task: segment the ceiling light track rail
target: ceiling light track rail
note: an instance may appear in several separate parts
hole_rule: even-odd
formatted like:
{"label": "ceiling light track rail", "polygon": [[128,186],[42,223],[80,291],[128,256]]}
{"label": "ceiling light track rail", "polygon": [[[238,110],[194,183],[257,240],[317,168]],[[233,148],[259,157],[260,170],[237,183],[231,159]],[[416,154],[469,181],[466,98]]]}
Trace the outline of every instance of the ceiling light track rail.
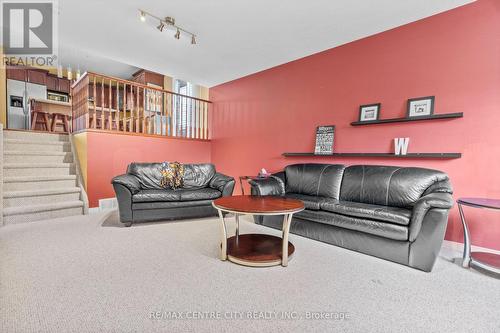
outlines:
{"label": "ceiling light track rail", "polygon": [[191,37],[191,44],[194,45],[196,44],[196,34],[185,29],[176,24],[175,18],[168,16],[162,18],[158,16],[139,8],[140,18],[141,22],[145,22],[148,16],[156,20],[158,20],[159,24],[156,28],[161,32],[162,32],[168,27],[175,29],[174,39],[180,39],[182,34],[187,35]]}

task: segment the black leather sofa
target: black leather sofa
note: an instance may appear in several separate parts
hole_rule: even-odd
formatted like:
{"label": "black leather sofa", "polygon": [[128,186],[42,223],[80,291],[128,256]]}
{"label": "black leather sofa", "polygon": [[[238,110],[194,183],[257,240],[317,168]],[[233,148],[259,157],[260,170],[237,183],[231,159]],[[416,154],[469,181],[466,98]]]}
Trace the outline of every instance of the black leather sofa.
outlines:
{"label": "black leather sofa", "polygon": [[[291,226],[291,232],[306,237],[389,260],[425,271],[431,271],[442,244],[447,224],[449,210],[453,206],[452,191],[448,176],[443,172],[423,168],[363,165],[350,166],[327,164],[298,164],[287,166],[284,171],[269,178],[250,181],[253,195],[281,195],[302,200],[307,209],[294,215]],[[282,216],[255,216],[254,222],[281,230]]]}
{"label": "black leather sofa", "polygon": [[142,222],[214,216],[218,214],[211,204],[213,200],[223,196],[231,196],[234,188],[235,179],[216,172],[214,165],[210,164],[184,164],[184,187],[176,190],[166,189],[160,186],[161,176],[161,163],[131,163],[127,169],[127,173],[113,178],[112,183],[118,201],[120,221],[129,227],[136,222]]}

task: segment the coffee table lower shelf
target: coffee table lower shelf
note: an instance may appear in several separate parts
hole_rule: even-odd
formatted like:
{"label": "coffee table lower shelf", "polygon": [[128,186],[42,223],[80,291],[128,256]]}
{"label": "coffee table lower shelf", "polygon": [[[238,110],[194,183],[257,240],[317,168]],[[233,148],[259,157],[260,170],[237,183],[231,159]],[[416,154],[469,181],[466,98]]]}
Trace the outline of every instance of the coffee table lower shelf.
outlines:
{"label": "coffee table lower shelf", "polygon": [[[232,262],[242,265],[256,267],[266,267],[278,265],[281,265],[282,261],[282,239],[283,238],[265,234],[241,234],[243,235],[233,236],[227,239],[227,259]],[[288,241],[288,258],[292,255],[295,249],[292,243]]]}

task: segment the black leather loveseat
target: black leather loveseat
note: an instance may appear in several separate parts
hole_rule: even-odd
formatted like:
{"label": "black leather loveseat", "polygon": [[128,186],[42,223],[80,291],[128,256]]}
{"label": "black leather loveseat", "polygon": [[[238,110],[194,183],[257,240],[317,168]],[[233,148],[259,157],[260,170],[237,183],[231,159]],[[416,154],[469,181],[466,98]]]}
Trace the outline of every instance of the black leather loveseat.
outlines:
{"label": "black leather loveseat", "polygon": [[216,172],[214,165],[210,164],[184,164],[184,183],[183,187],[175,190],[171,189],[166,189],[160,186],[162,163],[133,163],[128,166],[127,173],[113,178],[112,182],[118,202],[120,219],[127,227],[133,223],[140,222],[212,216],[217,215],[217,211],[212,207],[212,200],[224,196],[231,196],[234,188],[234,178]]}
{"label": "black leather loveseat", "polygon": [[[439,171],[421,168],[361,165],[350,166],[325,164],[297,164],[287,166],[284,172],[277,173],[272,178],[250,181],[253,195],[281,195],[302,200],[307,209],[294,215],[291,226],[291,232],[303,236],[389,260],[425,271],[431,271],[443,241],[447,223],[449,210],[453,206],[452,189],[447,175]],[[282,218],[274,216],[256,216],[256,223],[275,228],[281,229]]]}

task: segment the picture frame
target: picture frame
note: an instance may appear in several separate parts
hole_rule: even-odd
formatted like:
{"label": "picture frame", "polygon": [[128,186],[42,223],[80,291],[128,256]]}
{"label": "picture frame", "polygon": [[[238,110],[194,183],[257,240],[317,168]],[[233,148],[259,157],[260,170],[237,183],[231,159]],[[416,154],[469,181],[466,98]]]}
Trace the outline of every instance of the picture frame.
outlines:
{"label": "picture frame", "polygon": [[407,106],[407,118],[424,117],[432,116],[434,114],[434,110],[435,96],[429,96],[425,97],[414,98],[408,99]]}
{"label": "picture frame", "polygon": [[381,105],[381,103],[377,103],[375,104],[361,105],[359,109],[359,122],[367,122],[379,120]]}
{"label": "picture frame", "polygon": [[316,130],[316,136],[315,149],[314,153],[317,155],[329,155],[333,154],[333,150],[335,130],[335,125],[328,125],[324,126],[318,126]]}

